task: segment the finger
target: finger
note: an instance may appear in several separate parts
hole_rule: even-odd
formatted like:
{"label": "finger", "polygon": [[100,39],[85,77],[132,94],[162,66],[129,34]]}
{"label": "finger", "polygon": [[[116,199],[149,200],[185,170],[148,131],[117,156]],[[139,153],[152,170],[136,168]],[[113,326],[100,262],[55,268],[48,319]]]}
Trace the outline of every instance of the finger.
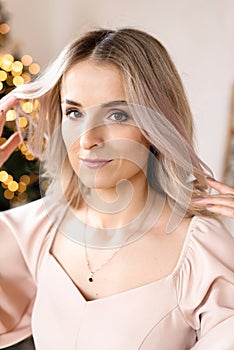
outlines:
{"label": "finger", "polygon": [[18,101],[18,99],[14,96],[7,96],[0,100],[0,136],[2,133],[5,122],[5,118],[6,112],[14,106]]}
{"label": "finger", "polygon": [[206,180],[211,188],[215,189],[216,190],[222,194],[225,194],[230,193],[234,194],[234,188],[231,187],[225,184],[214,179],[207,178]]}
{"label": "finger", "polygon": [[5,122],[5,114],[3,109],[1,109],[0,112],[0,137],[2,134],[3,129]]}
{"label": "finger", "polygon": [[12,95],[8,96],[7,94],[5,97],[0,100],[0,110],[4,110],[5,112],[12,108],[13,107],[18,103],[18,101],[17,97],[16,97]]}
{"label": "finger", "polygon": [[0,148],[0,166],[8,159],[11,154],[17,147],[20,143],[21,141],[20,136],[18,132],[17,132],[10,136],[10,137]]}
{"label": "finger", "polygon": [[220,215],[228,217],[234,220],[234,209],[233,207],[229,207],[218,205],[211,205],[206,207],[207,210],[213,213],[220,214]]}
{"label": "finger", "polygon": [[234,209],[234,195],[232,194],[227,194],[223,195],[218,194],[220,195],[215,195],[209,196],[202,198],[196,198],[192,199],[192,203],[193,203],[199,206],[205,206],[209,204],[220,205],[233,207]]}

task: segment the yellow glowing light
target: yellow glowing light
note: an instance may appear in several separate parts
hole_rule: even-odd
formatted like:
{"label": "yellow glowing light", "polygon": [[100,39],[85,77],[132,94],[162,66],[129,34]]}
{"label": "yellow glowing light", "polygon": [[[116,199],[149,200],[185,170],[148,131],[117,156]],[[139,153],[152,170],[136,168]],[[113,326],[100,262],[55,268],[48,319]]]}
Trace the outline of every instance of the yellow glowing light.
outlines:
{"label": "yellow glowing light", "polygon": [[22,154],[25,154],[29,151],[23,146],[24,145],[20,146],[20,149]]}
{"label": "yellow glowing light", "polygon": [[33,59],[32,58],[30,55],[24,55],[23,57],[22,55],[21,62],[22,62],[24,66],[29,66],[32,62]]}
{"label": "yellow glowing light", "polygon": [[0,33],[3,35],[7,34],[9,32],[10,28],[10,26],[6,23],[2,23],[0,26]]}
{"label": "yellow glowing light", "polygon": [[22,106],[23,111],[26,113],[31,113],[33,110],[33,103],[31,102],[25,102]]}
{"label": "yellow glowing light", "polygon": [[19,201],[22,202],[26,202],[28,199],[28,195],[25,193],[20,193],[18,196]]}
{"label": "yellow glowing light", "polygon": [[8,189],[4,191],[4,197],[9,200],[14,198],[14,192],[12,192]]}
{"label": "yellow glowing light", "polygon": [[31,154],[26,154],[26,159],[30,161],[34,160],[36,158]]}
{"label": "yellow glowing light", "polygon": [[13,110],[9,110],[8,112],[7,110],[6,117],[6,121],[14,121],[16,118],[16,112]]}
{"label": "yellow glowing light", "polygon": [[0,80],[0,90],[2,90],[4,86],[2,82]]}
{"label": "yellow glowing light", "polygon": [[14,58],[13,55],[9,54],[5,54],[2,58],[3,62],[4,60],[9,61],[12,63],[14,62]]}
{"label": "yellow glowing light", "polygon": [[0,146],[5,143],[7,139],[5,137],[1,137],[0,140]]}
{"label": "yellow glowing light", "polygon": [[30,182],[30,177],[27,175],[22,175],[20,178],[20,182],[22,182],[26,184],[27,186]]}
{"label": "yellow glowing light", "polygon": [[11,71],[12,64],[14,60],[14,57],[12,55],[8,54],[7,54],[2,57],[1,68],[7,72]]}
{"label": "yellow glowing light", "polygon": [[24,84],[24,80],[23,77],[19,76],[15,76],[13,79],[13,83],[16,87],[17,86]]}
{"label": "yellow glowing light", "polygon": [[22,75],[22,71],[16,72],[12,70],[11,69],[11,74],[13,77],[13,78],[17,76],[21,76]]}
{"label": "yellow glowing light", "polygon": [[9,74],[6,80],[6,81],[9,86],[13,86],[13,77],[10,75]]}
{"label": "yellow glowing light", "polygon": [[21,72],[23,68],[23,66],[22,62],[18,61],[16,61],[12,63],[12,70],[16,72]]}
{"label": "yellow glowing light", "polygon": [[19,120],[20,127],[25,128],[28,124],[28,122],[26,118],[24,117],[20,117]]}
{"label": "yellow glowing light", "polygon": [[4,171],[0,171],[0,181],[3,182],[7,181],[8,177],[9,176],[7,172],[3,170]]}
{"label": "yellow glowing light", "polygon": [[18,191],[19,193],[23,193],[26,189],[27,187],[25,183],[20,181],[18,185],[20,185],[18,187]]}
{"label": "yellow glowing light", "polygon": [[13,181],[13,178],[9,173],[8,176],[6,180],[5,179],[4,184],[8,185],[9,183]]}
{"label": "yellow glowing light", "polygon": [[35,110],[39,107],[40,103],[38,99],[35,99],[34,102],[34,110]]}
{"label": "yellow glowing light", "polygon": [[8,184],[8,189],[13,192],[17,191],[19,186],[17,182],[15,181],[13,181]]}
{"label": "yellow glowing light", "polygon": [[49,183],[47,180],[43,180],[40,185],[41,189],[44,191],[46,191],[48,189]]}
{"label": "yellow glowing light", "polygon": [[7,189],[9,187],[3,183],[1,183],[2,188]]}
{"label": "yellow glowing light", "polygon": [[24,83],[29,83],[31,81],[31,77],[30,74],[26,73],[23,73],[22,76],[24,80]]}
{"label": "yellow glowing light", "polygon": [[11,62],[5,63],[7,62],[3,62],[1,66],[1,68],[7,72],[10,72],[11,70]]}
{"label": "yellow glowing light", "polygon": [[32,74],[38,74],[40,70],[40,66],[36,63],[32,63],[29,67],[29,72]]}
{"label": "yellow glowing light", "polygon": [[0,71],[0,81],[5,81],[7,78],[7,73],[5,71],[1,70]]}

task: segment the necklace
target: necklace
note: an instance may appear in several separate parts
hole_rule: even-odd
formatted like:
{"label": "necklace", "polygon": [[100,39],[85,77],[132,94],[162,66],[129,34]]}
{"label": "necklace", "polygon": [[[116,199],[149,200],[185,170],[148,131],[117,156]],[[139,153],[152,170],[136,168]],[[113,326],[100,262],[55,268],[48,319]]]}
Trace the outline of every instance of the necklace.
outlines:
{"label": "necklace", "polygon": [[114,257],[123,246],[123,245],[112,254],[105,262],[95,269],[92,269],[90,261],[88,255],[86,243],[86,231],[87,223],[86,225],[87,217],[87,210],[86,212],[86,216],[84,225],[84,240],[85,254],[86,264],[88,269],[90,273],[90,277],[88,279],[91,284],[94,280],[94,274],[98,271],[104,266],[111,260],[114,258]]}
{"label": "necklace", "polygon": [[[88,279],[88,281],[92,283],[94,281],[94,277],[95,273],[99,271],[102,267],[109,263],[115,256],[125,245],[130,239],[131,237],[135,235],[137,231],[132,232],[127,238],[123,244],[109,257],[105,262],[95,269],[92,268],[88,254],[86,243],[86,229],[87,223],[86,225],[87,219],[87,212],[86,210],[86,214],[84,226],[84,245],[86,264],[88,269],[90,273],[90,275]],[[149,212],[144,219],[148,216],[151,210],[149,210]],[[152,209],[152,202],[150,205],[150,209]],[[148,230],[144,231],[147,232]],[[154,221],[155,223],[155,220]]]}
{"label": "necklace", "polygon": [[94,280],[93,278],[95,273],[98,271],[111,260],[114,258],[114,257],[119,251],[123,246],[121,246],[118,250],[114,252],[110,258],[98,267],[97,268],[93,270],[91,266],[90,261],[88,257],[87,248],[85,244],[85,251],[86,263],[90,273],[90,277],[88,278],[89,282],[93,282]]}

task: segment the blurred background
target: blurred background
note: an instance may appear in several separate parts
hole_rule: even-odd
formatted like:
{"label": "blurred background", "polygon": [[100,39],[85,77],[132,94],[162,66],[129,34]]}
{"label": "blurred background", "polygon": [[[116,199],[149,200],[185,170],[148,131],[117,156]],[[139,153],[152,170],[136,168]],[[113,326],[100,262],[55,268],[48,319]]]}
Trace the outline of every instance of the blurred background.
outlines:
{"label": "blurred background", "polygon": [[[197,147],[199,155],[213,170],[215,178],[223,180],[234,187],[234,95],[233,91],[234,75],[234,0],[147,0],[143,1],[133,0],[120,0],[116,1],[98,0],[42,0],[38,1],[26,0],[1,0],[0,8],[0,98],[20,83],[29,81],[55,57],[67,42],[71,40],[84,31],[101,26],[111,28],[126,26],[136,27],[144,30],[157,37],[167,49],[175,63],[184,83],[195,121],[197,140]],[[11,207],[36,199],[40,196],[38,188],[38,163],[22,144],[0,171],[0,210],[5,210]],[[10,112],[7,117],[7,125],[0,143],[6,140],[14,128],[14,116]],[[25,104],[24,110],[27,114],[31,111],[32,106]],[[26,349],[25,344],[8,349]],[[227,219],[227,224],[233,227],[231,221]],[[26,121],[22,118],[22,127]]]}

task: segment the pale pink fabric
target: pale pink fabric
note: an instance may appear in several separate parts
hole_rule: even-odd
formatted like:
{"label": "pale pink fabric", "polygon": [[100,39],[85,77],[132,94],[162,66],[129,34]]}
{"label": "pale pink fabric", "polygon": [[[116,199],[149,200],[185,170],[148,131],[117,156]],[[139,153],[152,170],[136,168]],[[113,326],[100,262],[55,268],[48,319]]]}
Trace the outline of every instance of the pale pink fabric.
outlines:
{"label": "pale pink fabric", "polygon": [[42,199],[9,211],[0,213],[0,349],[22,340],[33,332],[37,350],[55,350],[156,350],[183,350],[187,349],[200,350],[234,350],[234,345],[234,240],[219,221],[210,218],[194,217],[191,222],[178,263],[173,272],[167,277],[149,284],[111,296],[87,302],[69,277],[49,251],[56,229],[46,214]]}

